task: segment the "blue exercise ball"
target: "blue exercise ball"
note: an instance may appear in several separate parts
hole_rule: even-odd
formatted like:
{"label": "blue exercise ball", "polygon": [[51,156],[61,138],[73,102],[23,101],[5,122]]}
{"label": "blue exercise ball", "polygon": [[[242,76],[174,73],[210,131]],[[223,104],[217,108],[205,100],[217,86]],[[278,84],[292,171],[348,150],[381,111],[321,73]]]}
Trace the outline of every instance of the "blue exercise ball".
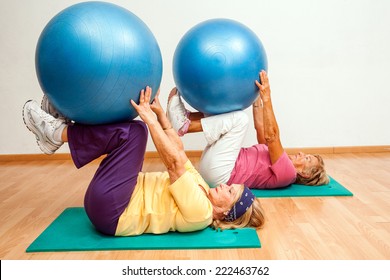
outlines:
{"label": "blue exercise ball", "polygon": [[150,85],[155,94],[160,85],[162,76],[162,59],[160,49],[154,35],[143,21],[131,12],[119,6],[103,2],[83,2],[69,7],[57,14],[46,26],[40,36],[37,44],[35,61],[37,74],[40,85],[49,100],[62,114],[78,123],[91,124],[102,124],[130,120],[136,117],[137,113],[128,101],[132,99],[138,102],[140,90]]}
{"label": "blue exercise ball", "polygon": [[265,50],[260,40],[253,31],[244,25],[236,21],[228,19],[213,19],[202,22],[190,29],[179,42],[174,53],[173,64],[173,75],[177,88],[186,102],[198,111],[211,115],[224,113],[244,109],[251,105],[258,96],[255,80],[259,80],[259,72],[263,70],[267,71],[267,59]]}

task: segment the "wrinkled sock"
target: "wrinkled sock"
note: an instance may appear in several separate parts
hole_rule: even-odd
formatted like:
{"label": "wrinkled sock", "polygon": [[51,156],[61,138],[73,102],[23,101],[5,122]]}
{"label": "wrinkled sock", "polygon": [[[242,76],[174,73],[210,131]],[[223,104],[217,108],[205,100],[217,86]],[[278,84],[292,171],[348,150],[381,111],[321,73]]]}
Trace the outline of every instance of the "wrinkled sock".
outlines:
{"label": "wrinkled sock", "polygon": [[66,126],[66,124],[64,123],[60,125],[54,132],[53,139],[58,142],[63,142],[62,139],[62,133],[64,129]]}

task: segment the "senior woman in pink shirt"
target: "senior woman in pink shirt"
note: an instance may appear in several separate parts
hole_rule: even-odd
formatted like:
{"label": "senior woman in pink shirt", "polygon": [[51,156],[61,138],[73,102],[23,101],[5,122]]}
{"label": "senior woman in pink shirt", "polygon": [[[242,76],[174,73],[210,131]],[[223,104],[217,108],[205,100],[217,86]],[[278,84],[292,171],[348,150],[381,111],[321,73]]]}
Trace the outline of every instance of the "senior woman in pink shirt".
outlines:
{"label": "senior woman in pink shirt", "polygon": [[293,183],[317,186],[328,183],[329,179],[325,171],[323,159],[318,155],[299,153],[295,155],[287,155],[280,141],[279,130],[272,106],[269,80],[266,72],[262,70],[259,74],[261,83],[256,80],[255,82],[259,90],[259,97],[253,104],[253,112],[254,124],[257,134],[258,144],[246,148],[242,147],[248,124],[248,117],[244,111],[236,111],[219,115],[205,117],[201,112],[189,112],[185,107],[175,87],[170,93],[167,111],[168,117],[180,137],[187,133],[203,131],[207,144],[202,154],[199,172],[210,186],[217,186],[222,183],[231,184],[243,184],[249,188],[266,189],[285,187]]}

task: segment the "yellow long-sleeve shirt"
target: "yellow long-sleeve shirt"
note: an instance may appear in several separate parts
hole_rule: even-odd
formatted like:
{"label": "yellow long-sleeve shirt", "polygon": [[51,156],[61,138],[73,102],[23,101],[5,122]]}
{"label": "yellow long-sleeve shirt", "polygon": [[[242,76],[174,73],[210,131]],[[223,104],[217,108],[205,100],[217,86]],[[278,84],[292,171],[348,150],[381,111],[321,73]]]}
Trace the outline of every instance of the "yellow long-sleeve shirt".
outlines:
{"label": "yellow long-sleeve shirt", "polygon": [[186,232],[200,230],[211,224],[212,220],[212,205],[206,195],[209,191],[209,187],[191,163],[189,160],[185,165],[186,172],[171,185],[167,172],[157,172],[139,173],[137,183],[128,206],[119,218],[115,236],[123,236],[138,235],[144,233],[153,233],[158,234],[165,233],[169,231],[177,231]]}

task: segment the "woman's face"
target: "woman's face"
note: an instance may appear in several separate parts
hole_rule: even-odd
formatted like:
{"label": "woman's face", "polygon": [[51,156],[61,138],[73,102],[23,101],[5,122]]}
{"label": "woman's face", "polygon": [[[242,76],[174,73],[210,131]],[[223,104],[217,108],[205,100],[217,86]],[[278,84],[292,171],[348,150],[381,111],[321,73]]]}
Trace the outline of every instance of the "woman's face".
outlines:
{"label": "woman's face", "polygon": [[319,163],[318,159],[314,156],[310,154],[306,154],[302,152],[297,153],[299,154],[293,155],[289,155],[289,157],[297,171],[300,172],[304,171],[302,170],[307,170],[311,168],[319,165]]}
{"label": "woman's face", "polygon": [[213,205],[218,208],[223,209],[226,211],[230,210],[236,200],[238,194],[242,187],[242,185],[238,184],[227,185],[225,184],[220,184],[220,185],[214,188],[210,188],[209,194],[209,198]]}

